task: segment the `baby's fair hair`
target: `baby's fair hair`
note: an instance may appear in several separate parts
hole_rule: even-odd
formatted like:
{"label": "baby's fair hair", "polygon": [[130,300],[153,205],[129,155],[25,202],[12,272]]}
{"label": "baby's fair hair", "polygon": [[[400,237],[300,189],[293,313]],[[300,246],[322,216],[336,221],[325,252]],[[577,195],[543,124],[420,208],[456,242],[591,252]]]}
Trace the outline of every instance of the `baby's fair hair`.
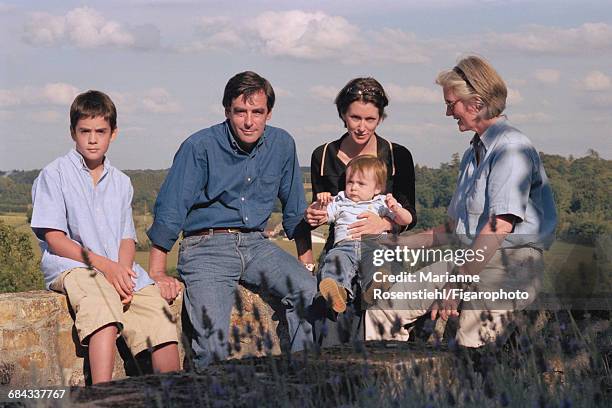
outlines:
{"label": "baby's fair hair", "polygon": [[348,162],[346,173],[347,177],[354,172],[358,172],[364,175],[371,174],[374,176],[376,183],[376,187],[382,192],[384,192],[386,188],[387,172],[387,168],[384,162],[372,155],[359,155]]}
{"label": "baby's fair hair", "polygon": [[114,104],[109,96],[102,92],[94,90],[89,90],[89,91],[79,94],[72,103],[70,110],[70,123],[71,131],[75,131],[79,120],[85,118],[85,119],[99,117],[103,117],[109,124],[112,132],[116,129],[117,123],[117,112]]}

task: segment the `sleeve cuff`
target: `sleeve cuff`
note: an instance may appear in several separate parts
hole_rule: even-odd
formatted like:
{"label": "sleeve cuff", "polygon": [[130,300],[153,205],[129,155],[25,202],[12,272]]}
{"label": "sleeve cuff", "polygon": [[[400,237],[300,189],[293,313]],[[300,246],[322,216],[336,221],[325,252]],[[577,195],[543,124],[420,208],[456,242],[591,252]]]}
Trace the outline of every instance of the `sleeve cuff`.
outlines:
{"label": "sleeve cuff", "polygon": [[503,215],[508,214],[513,215],[520,219],[521,223],[524,219],[525,215],[525,209],[506,205],[502,204],[498,204],[496,205],[491,205],[489,209],[489,216],[496,215]]}
{"label": "sleeve cuff", "polygon": [[289,217],[283,220],[283,228],[288,239],[293,240],[299,225],[303,219],[303,215],[297,215],[295,216]]}
{"label": "sleeve cuff", "polygon": [[156,223],[154,222],[150,229],[147,231],[147,235],[153,244],[162,248],[168,251],[171,250],[179,235],[162,224]]}

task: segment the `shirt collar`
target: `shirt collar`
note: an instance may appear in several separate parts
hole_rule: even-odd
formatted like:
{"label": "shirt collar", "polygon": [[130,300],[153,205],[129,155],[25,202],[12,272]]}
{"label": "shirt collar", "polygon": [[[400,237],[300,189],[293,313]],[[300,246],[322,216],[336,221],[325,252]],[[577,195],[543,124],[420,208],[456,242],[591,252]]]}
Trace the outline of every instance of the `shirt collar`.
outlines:
{"label": "shirt collar", "polygon": [[504,126],[506,126],[507,120],[505,116],[500,116],[498,120],[492,125],[480,136],[480,140],[485,149],[485,150],[489,150],[494,143],[496,138],[500,133],[498,130]]}
{"label": "shirt collar", "polygon": [[[88,168],[82,155],[74,148],[69,151],[68,156],[73,164],[78,168],[80,168],[89,172],[89,168]],[[103,177],[107,172],[111,165],[109,159],[105,155],[104,159],[103,164],[104,169],[102,175]]]}

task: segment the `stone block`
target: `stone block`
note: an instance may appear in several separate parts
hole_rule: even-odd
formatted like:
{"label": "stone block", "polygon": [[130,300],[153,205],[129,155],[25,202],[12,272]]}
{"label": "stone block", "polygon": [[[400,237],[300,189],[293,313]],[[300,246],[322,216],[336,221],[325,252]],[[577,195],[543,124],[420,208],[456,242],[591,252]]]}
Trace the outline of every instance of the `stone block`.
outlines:
{"label": "stone block", "polygon": [[[73,332],[73,323],[65,296],[50,291],[33,291],[21,293],[0,294],[0,366],[12,367],[9,381],[9,386],[21,386],[34,385],[32,381],[39,381],[37,385],[85,385],[85,377],[82,372],[86,367],[86,350],[78,345],[78,340]],[[283,307],[279,301],[260,296],[239,285],[238,293],[240,300],[232,312],[231,325],[238,328],[240,347],[230,357],[235,358],[246,356],[262,355],[270,351],[257,346],[262,344],[260,333],[269,333],[268,345],[274,355],[280,353],[281,338],[288,338]],[[182,311],[182,295],[169,308],[171,314],[176,316],[179,340],[190,338],[190,326],[185,327],[184,331],[181,323]],[[116,356],[113,378],[122,378],[126,376],[124,362],[118,352]],[[184,341],[179,341],[179,351],[181,362],[188,352],[184,347]],[[249,334],[246,329],[248,324],[254,330]]]}
{"label": "stone block", "polygon": [[23,328],[11,330],[2,329],[3,346],[3,350],[9,351],[15,351],[37,349],[41,344],[40,334],[32,326],[27,328]]}

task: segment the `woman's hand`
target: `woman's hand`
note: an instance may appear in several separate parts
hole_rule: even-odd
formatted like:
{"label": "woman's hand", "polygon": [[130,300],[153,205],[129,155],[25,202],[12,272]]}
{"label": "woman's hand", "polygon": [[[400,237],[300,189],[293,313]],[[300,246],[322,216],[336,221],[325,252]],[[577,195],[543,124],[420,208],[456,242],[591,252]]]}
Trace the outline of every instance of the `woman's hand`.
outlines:
{"label": "woman's hand", "polygon": [[359,239],[363,235],[377,235],[392,229],[392,222],[386,218],[382,218],[371,212],[367,211],[357,216],[359,220],[349,226],[348,232],[350,233],[352,239]]}
{"label": "woman's hand", "polygon": [[327,212],[326,208],[317,201],[312,203],[305,211],[304,218],[311,227],[317,227],[324,224],[328,222]]}

